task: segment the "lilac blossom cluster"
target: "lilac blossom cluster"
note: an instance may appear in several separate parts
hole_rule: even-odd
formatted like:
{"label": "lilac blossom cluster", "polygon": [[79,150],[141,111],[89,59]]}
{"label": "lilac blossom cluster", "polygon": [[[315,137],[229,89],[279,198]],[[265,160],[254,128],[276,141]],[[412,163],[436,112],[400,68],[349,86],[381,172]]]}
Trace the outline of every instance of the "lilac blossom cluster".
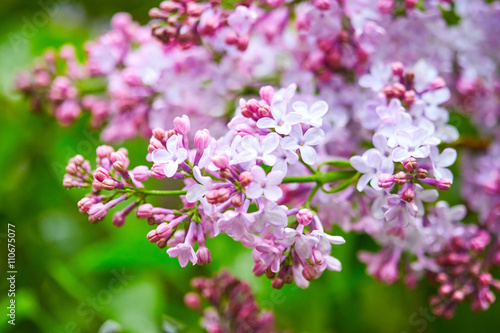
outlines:
{"label": "lilac blossom cluster", "polygon": [[211,278],[196,278],[192,280],[192,285],[196,290],[185,295],[184,299],[187,306],[199,312],[203,315],[201,322],[202,327],[209,333],[227,333],[231,332],[246,333],[251,333],[255,332],[262,333],[266,333],[277,332],[274,327],[274,316],[272,312],[260,310],[249,286],[227,272],[222,272]]}
{"label": "lilac blossom cluster", "polygon": [[[260,88],[260,99],[241,100],[236,116],[228,124],[229,130],[225,136],[215,140],[207,129],[198,130],[190,140],[191,123],[188,116],[175,117],[171,130],[155,128],[148,149],[147,160],[154,162],[151,168],[139,166],[129,171],[127,151],[121,148],[117,151],[107,145],[97,148],[97,168],[92,172],[89,163],[79,155],[70,160],[64,180],[65,187],[92,187],[92,193],[79,202],[80,212],[88,214],[90,222],[97,222],[105,217],[109,209],[136,196],[137,199],[112,217],[115,226],[124,225],[126,215],[136,208],[137,217],[147,219],[150,224],[156,226],[146,237],[161,248],[168,247],[167,254],[178,259],[181,266],[211,263],[211,251],[206,247],[206,239],[225,233],[245,246],[253,249],[254,273],[258,276],[265,274],[271,279],[273,287],[280,288],[286,283],[294,282],[304,288],[325,270],[341,271],[340,261],[330,255],[332,244],[344,244],[344,238],[327,234],[311,203],[316,193],[324,184],[352,178],[354,171],[337,171],[321,172],[313,168],[317,160],[316,146],[323,142],[322,118],[328,111],[328,105],[323,101],[317,101],[310,106],[300,101],[289,103],[294,94],[294,86],[276,91],[270,86]],[[145,190],[143,183],[151,177],[157,179],[170,178],[184,180],[185,187],[183,191],[154,192]],[[144,202],[147,195],[181,195],[184,208],[176,209],[156,207]],[[292,209],[286,205],[297,199],[293,194],[284,193],[282,189],[289,183],[312,183],[316,186],[305,185],[302,190],[309,195]]]}
{"label": "lilac blossom cluster", "polygon": [[[330,254],[332,244],[342,244],[343,238],[325,233],[335,226],[369,235],[381,245],[378,253],[359,252],[359,259],[367,264],[367,273],[386,283],[395,283],[403,271],[406,284],[411,288],[425,275],[442,285],[431,302],[437,314],[450,318],[458,302],[471,299],[474,310],[485,309],[495,300],[489,286],[499,287],[489,270],[497,264],[500,229],[500,175],[498,133],[500,83],[499,58],[500,5],[479,0],[384,0],[242,1],[233,7],[219,1],[164,1],[150,12],[151,26],[140,26],[124,13],[114,15],[110,30],[86,46],[87,60],[79,64],[70,45],[62,48],[58,54],[49,51],[31,71],[19,75],[15,86],[31,99],[34,110],[47,109],[64,125],[74,122],[83,110],[90,111],[92,127],[105,126],[101,137],[108,142],[139,136],[150,137],[147,160],[154,165],[130,168],[126,150],[102,146],[97,149],[97,169],[79,155],[70,160],[64,180],[65,187],[92,187],[92,192],[79,202],[79,208],[93,223],[103,219],[111,208],[126,200],[130,204],[112,216],[114,225],[121,226],[132,211],[155,227],[146,237],[182,264],[208,264],[212,258],[205,241],[223,232],[252,250],[255,275],[267,275],[276,289],[291,281],[304,288],[325,270],[341,270],[340,262]],[[183,180],[185,188],[173,191],[147,191],[143,183],[150,178]],[[462,135],[450,122],[450,109],[482,129],[475,135]],[[150,195],[181,196],[182,209],[154,207],[146,201]],[[463,197],[458,200],[439,200],[440,192],[448,190],[457,179]],[[460,169],[454,164],[460,158]]]}

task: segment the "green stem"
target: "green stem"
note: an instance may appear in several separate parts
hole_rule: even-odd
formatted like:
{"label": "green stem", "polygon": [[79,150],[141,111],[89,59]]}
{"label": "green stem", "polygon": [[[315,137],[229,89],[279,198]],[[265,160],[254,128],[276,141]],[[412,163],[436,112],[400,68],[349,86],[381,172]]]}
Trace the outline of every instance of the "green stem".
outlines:
{"label": "green stem", "polygon": [[139,190],[131,189],[127,189],[129,188],[125,189],[116,189],[117,192],[125,193],[129,193],[132,192],[136,194],[150,195],[161,196],[177,196],[184,195],[188,192],[187,191],[181,190],[168,190],[164,191],[160,190],[143,190],[137,189]]}
{"label": "green stem", "polygon": [[[312,196],[323,184],[341,180],[350,179],[358,173],[355,171],[335,171],[331,172],[317,173],[311,175],[301,176],[297,176],[285,177],[282,182],[283,184],[292,183],[304,183],[313,182],[318,184],[313,191]],[[116,192],[121,193],[132,193],[133,195],[144,196],[148,195],[161,196],[177,196],[184,195],[188,192],[184,190],[147,190],[128,188],[122,189],[116,189]]]}

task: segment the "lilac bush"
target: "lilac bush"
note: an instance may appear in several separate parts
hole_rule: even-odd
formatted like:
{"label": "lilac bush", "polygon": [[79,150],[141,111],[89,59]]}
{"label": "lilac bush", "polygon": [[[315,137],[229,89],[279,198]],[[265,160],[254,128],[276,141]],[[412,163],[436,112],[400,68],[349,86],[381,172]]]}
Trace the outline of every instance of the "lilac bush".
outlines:
{"label": "lilac bush", "polygon": [[[500,264],[500,171],[498,133],[500,87],[499,60],[500,3],[477,0],[386,0],[242,1],[234,5],[218,1],[167,0],[149,12],[152,22],[142,27],[123,12],[112,17],[111,30],[85,45],[87,56],[83,64],[77,61],[73,47],[66,45],[57,53],[48,51],[31,71],[19,74],[15,87],[29,98],[35,110],[46,110],[62,125],[71,125],[84,112],[90,112],[91,126],[102,129],[102,139],[110,143],[139,136],[151,139],[145,151],[145,165],[131,166],[126,148],[98,147],[95,166],[79,154],[70,160],[63,181],[63,186],[88,188],[89,192],[77,205],[93,224],[105,218],[116,206],[125,206],[111,216],[114,226],[121,227],[132,211],[154,227],[146,237],[183,266],[208,264],[213,260],[205,239],[224,234],[252,249],[253,274],[269,278],[274,289],[293,283],[304,289],[326,270],[341,271],[341,263],[335,256],[335,246],[346,242],[332,228],[368,234],[381,246],[377,253],[359,251],[359,260],[367,264],[367,272],[384,283],[394,283],[403,276],[409,288],[425,277],[440,285],[431,302],[436,314],[451,318],[458,301],[471,300],[473,310],[486,310],[495,298],[491,288],[500,289],[500,282],[490,274],[493,267]],[[152,196],[179,196],[183,203],[177,207],[153,207],[147,200]],[[183,181],[183,189],[165,191],[147,189],[145,182],[165,183],[174,178]],[[454,118],[480,129],[476,136],[462,135]],[[439,197],[451,188],[462,196],[455,206]]]}

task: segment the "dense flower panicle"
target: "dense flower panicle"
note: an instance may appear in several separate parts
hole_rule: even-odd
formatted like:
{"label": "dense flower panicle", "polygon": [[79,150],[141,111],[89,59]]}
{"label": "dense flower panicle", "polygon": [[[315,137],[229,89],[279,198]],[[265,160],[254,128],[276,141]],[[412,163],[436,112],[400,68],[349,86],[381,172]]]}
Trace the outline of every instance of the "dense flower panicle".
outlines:
{"label": "dense flower panicle", "polygon": [[[286,114],[294,112],[291,103],[287,103],[280,95],[267,88],[262,90],[264,97],[270,98],[271,106],[265,100],[241,101],[239,111],[230,123],[228,134],[218,139],[213,138],[207,129],[200,130],[190,139],[191,124],[188,116],[175,117],[172,130],[154,129],[150,142],[147,159],[153,163],[152,167],[138,166],[129,171],[129,161],[126,150],[122,148],[116,151],[111,146],[100,146],[97,150],[97,168],[91,172],[89,163],[80,156],[70,159],[64,182],[66,187],[92,187],[92,193],[79,203],[80,211],[89,214],[90,222],[96,222],[104,218],[109,210],[121,202],[136,197],[135,201],[112,217],[116,226],[123,226],[127,214],[136,209],[136,217],[143,218],[156,227],[146,237],[161,248],[167,247],[167,254],[178,259],[181,266],[209,263],[213,258],[204,240],[224,233],[254,250],[253,255],[257,268],[267,270],[266,276],[273,279],[273,287],[279,288],[285,283],[295,282],[301,287],[307,287],[309,281],[320,276],[325,269],[340,271],[341,263],[330,255],[331,245],[345,243],[342,237],[328,235],[317,215],[311,209],[311,202],[318,188],[306,187],[311,195],[302,201],[300,210],[286,205],[295,198],[282,191],[282,182],[306,182],[327,183],[353,176],[352,172],[321,172],[312,168],[316,155],[315,147],[321,144],[324,138],[323,130],[307,124],[310,119],[298,114],[295,126],[288,134],[280,134],[273,128],[258,127],[259,117],[244,116],[242,110],[250,103],[255,103],[255,108],[273,108],[277,102]],[[184,191],[163,192],[147,191],[142,183],[150,177],[159,179],[170,178],[182,179],[185,184]],[[147,195],[180,195],[185,205],[182,209],[159,208],[145,202]],[[237,130],[238,123],[248,125],[245,134]],[[278,158],[282,154],[296,158],[286,159],[277,165]],[[293,86],[288,91],[288,97],[293,98]]]}
{"label": "dense flower panicle", "polygon": [[[253,273],[271,278],[274,289],[293,282],[304,288],[326,269],[340,271],[341,263],[330,254],[332,246],[344,243],[344,238],[324,232],[336,226],[370,235],[381,246],[378,253],[359,252],[359,259],[367,264],[367,272],[385,283],[395,283],[403,271],[406,284],[412,288],[420,278],[430,274],[441,285],[437,296],[431,300],[437,314],[450,318],[458,301],[471,300],[475,310],[485,309],[495,300],[491,289],[499,284],[488,271],[500,261],[497,244],[500,233],[500,172],[498,134],[500,84],[499,61],[500,4],[480,0],[430,1],[341,1],[337,0],[291,1],[242,1],[232,8],[217,1],[164,1],[150,11],[151,25],[142,27],[122,12],[113,17],[110,30],[86,45],[87,59],[79,64],[70,45],[57,52],[48,52],[31,71],[19,74],[15,87],[30,98],[34,110],[48,109],[63,126],[73,123],[83,111],[91,112],[91,126],[103,126],[102,139],[109,142],[138,136],[150,137],[146,158],[150,165],[130,166],[127,150],[99,146],[95,170],[80,154],[70,160],[62,183],[66,187],[91,187],[91,191],[77,206],[95,224],[117,205],[125,205],[112,219],[114,226],[122,226],[131,211],[154,227],[146,236],[182,265],[209,263],[213,259],[206,240],[224,233],[252,250]],[[150,177],[165,183],[170,177],[184,181],[184,189],[177,191],[149,191],[144,184]],[[146,201],[149,195],[173,195],[182,198],[182,209],[154,207]],[[464,197],[454,206],[439,199],[440,193],[451,188],[456,180]],[[460,134],[454,125],[466,124],[465,113],[482,129],[476,138]],[[208,311],[205,320],[219,330],[220,314]],[[453,165],[460,158],[460,171]]]}
{"label": "dense flower panicle", "polygon": [[201,326],[209,332],[223,332],[254,333],[252,332],[265,333],[278,332],[274,327],[274,316],[272,312],[260,309],[248,285],[226,272],[222,272],[211,278],[196,278],[192,280],[192,285],[197,292],[191,292],[185,295],[184,299],[187,306],[202,313],[203,317],[201,321]]}

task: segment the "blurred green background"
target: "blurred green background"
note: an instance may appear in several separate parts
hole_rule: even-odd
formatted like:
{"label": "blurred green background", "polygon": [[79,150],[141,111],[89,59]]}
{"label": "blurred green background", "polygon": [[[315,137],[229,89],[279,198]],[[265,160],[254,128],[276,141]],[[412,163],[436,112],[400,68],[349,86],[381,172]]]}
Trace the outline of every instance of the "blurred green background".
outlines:
{"label": "blurred green background", "polygon": [[[210,276],[225,267],[232,273],[250,283],[261,306],[275,311],[279,329],[297,332],[394,332],[491,331],[500,325],[499,301],[487,312],[471,313],[469,303],[460,306],[453,320],[448,321],[431,316],[428,299],[435,288],[423,282],[414,290],[407,290],[401,282],[391,287],[377,282],[365,274],[365,266],[356,259],[356,251],[360,249],[375,250],[376,246],[368,237],[351,234],[345,235],[347,243],[334,249],[334,253],[343,263],[342,273],[326,272],[305,291],[289,285],[278,291],[272,289],[268,279],[254,277],[251,272],[252,262],[249,251],[225,236],[207,242],[212,252],[213,264],[181,269],[177,261],[147,241],[145,236],[151,227],[132,216],[121,229],[112,226],[110,217],[96,225],[90,224],[85,216],[78,213],[76,203],[86,192],[79,190],[65,190],[61,185],[65,162],[79,152],[92,161],[95,157],[95,147],[100,143],[98,133],[88,128],[85,117],[74,126],[62,129],[53,119],[30,112],[28,103],[12,91],[12,83],[16,72],[29,66],[46,48],[57,48],[66,43],[75,44],[80,51],[84,42],[106,28],[112,13],[128,10],[139,22],[146,23],[148,9],[157,5],[158,1],[117,0],[99,1],[22,1],[4,0],[0,3],[0,190],[0,248],[2,276],[6,270],[6,241],[7,223],[16,224],[17,257],[16,326],[7,325],[7,286],[5,277],[1,282],[1,332],[97,332],[108,319],[120,324],[124,332],[172,332],[173,322],[184,332],[200,332],[198,315],[184,306],[183,295],[190,290],[189,281],[194,276]],[[147,141],[138,139],[122,144],[130,150],[131,165],[143,164]],[[43,23],[44,8],[54,5],[51,16]]]}

